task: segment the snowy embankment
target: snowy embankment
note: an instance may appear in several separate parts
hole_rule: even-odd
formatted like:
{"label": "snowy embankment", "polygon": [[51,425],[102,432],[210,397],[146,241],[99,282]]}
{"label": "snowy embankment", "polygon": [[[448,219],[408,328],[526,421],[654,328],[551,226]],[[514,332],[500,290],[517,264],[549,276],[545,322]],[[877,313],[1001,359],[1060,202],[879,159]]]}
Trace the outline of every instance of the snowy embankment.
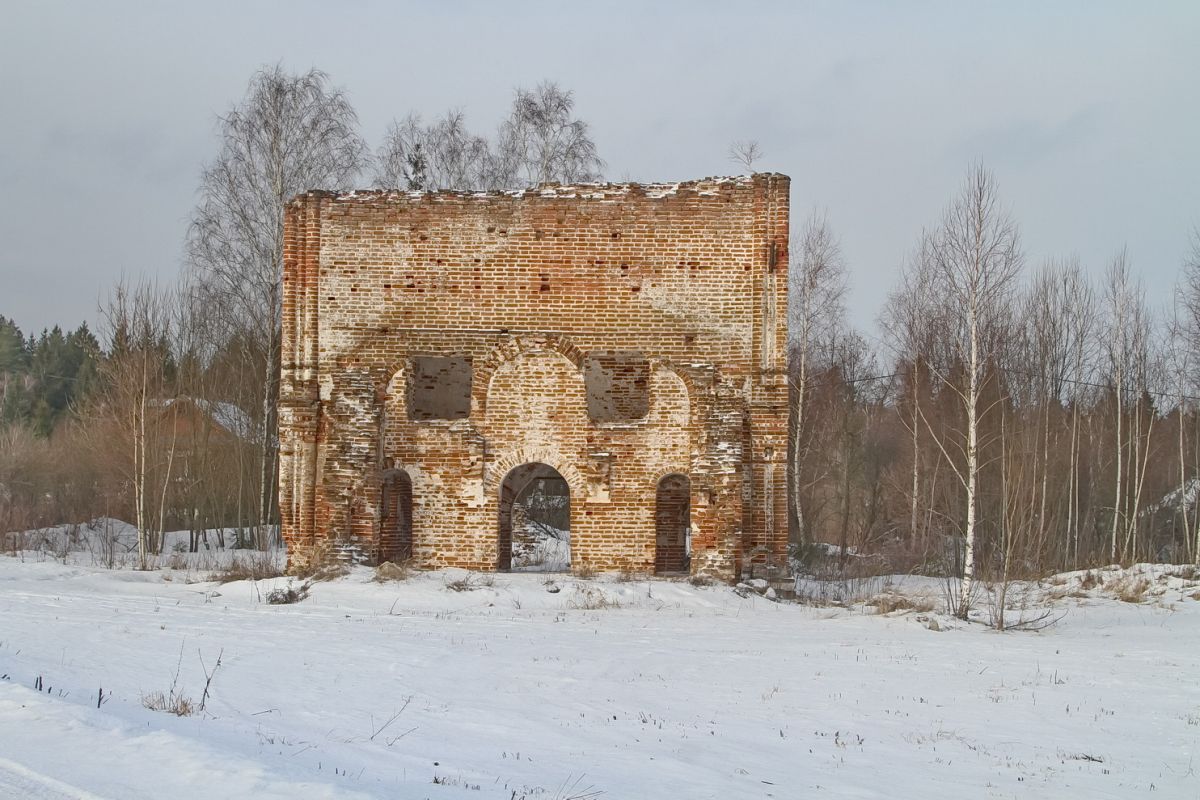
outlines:
{"label": "snowy embankment", "polygon": [[[406,580],[376,584],[367,568],[312,587],[310,597],[295,605],[267,605],[261,598],[288,580],[189,583],[198,573],[111,571],[29,555],[0,560],[0,796],[59,798],[627,798],[888,797],[1196,797],[1200,790],[1193,754],[1200,751],[1200,611],[1196,584],[1161,567],[1065,576],[1025,595],[1064,616],[1041,632],[1000,633],[929,611],[800,606],[679,582],[514,574],[412,573]],[[142,697],[161,691],[201,703],[207,673],[213,676],[204,710],[180,718],[143,707]],[[929,595],[930,581],[894,579],[889,595]],[[1115,599],[1125,578],[1145,582],[1139,604]]]}

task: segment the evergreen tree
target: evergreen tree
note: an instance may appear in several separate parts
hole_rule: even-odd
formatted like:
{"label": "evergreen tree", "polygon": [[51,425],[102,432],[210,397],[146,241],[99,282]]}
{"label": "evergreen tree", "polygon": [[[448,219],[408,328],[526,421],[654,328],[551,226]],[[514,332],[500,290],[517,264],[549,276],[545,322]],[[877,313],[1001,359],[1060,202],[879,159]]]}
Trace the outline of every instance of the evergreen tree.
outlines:
{"label": "evergreen tree", "polygon": [[25,339],[15,324],[0,316],[0,423],[26,425],[42,436],[48,436],[62,417],[93,390],[97,381],[100,346],[85,322],[74,331],[66,335],[59,326],[43,331],[40,337]]}
{"label": "evergreen tree", "polygon": [[0,315],[0,426],[24,419],[28,412],[29,399],[26,384],[28,376],[29,354],[23,334],[14,322]]}

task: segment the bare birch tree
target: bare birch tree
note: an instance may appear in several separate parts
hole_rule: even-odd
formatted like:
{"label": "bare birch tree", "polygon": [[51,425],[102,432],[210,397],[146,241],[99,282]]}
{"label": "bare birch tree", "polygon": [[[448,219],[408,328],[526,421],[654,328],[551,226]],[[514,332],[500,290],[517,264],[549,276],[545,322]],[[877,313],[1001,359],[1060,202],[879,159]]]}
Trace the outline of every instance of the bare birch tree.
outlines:
{"label": "bare birch tree", "polygon": [[[1185,394],[1191,394],[1200,383],[1196,372],[1199,365],[1194,354],[1200,349],[1200,225],[1192,231],[1190,249],[1184,260],[1183,268],[1174,294],[1174,334],[1177,356],[1177,379],[1179,406],[1180,507],[1185,531],[1195,564],[1200,564],[1200,506],[1193,491],[1189,497],[1184,450],[1184,418],[1195,420],[1197,409],[1189,403],[1189,414],[1185,415]],[[1200,480],[1200,459],[1193,459],[1193,481]],[[1190,526],[1188,520],[1188,506],[1195,508]]]}
{"label": "bare birch tree", "polygon": [[792,513],[797,525],[796,543],[802,548],[809,543],[801,500],[807,441],[806,408],[810,391],[810,378],[820,353],[829,353],[843,316],[842,299],[846,286],[845,270],[839,243],[824,212],[814,211],[805,222],[799,240],[792,245],[789,282],[789,336],[792,420],[789,464]]}
{"label": "bare birch tree", "polygon": [[467,128],[464,113],[458,110],[451,110],[428,126],[423,125],[419,115],[411,113],[403,120],[391,124],[376,159],[376,185],[420,191],[434,191],[444,189],[463,191],[484,188],[489,183],[488,168],[491,157],[488,143],[484,138],[470,133]]}
{"label": "bare birch tree", "polygon": [[357,132],[357,117],[343,91],[330,87],[326,74],[315,70],[293,76],[278,65],[263,68],[252,77],[245,98],[221,119],[222,150],[203,172],[198,203],[188,234],[188,253],[198,291],[204,295],[213,314],[222,314],[228,337],[247,343],[244,354],[260,376],[257,438],[261,454],[255,536],[260,547],[266,544],[265,528],[275,516],[276,410],[279,374],[283,213],[285,203],[297,194],[316,188],[337,189],[348,187],[368,161],[368,150]]}
{"label": "bare birch tree", "polygon": [[[1020,344],[1011,351],[1012,363],[1007,365],[1007,382],[1025,419],[1035,427],[1038,445],[1030,450],[1034,484],[1038,487],[1033,529],[1029,536],[1029,546],[1041,550],[1044,557],[1054,553],[1061,563],[1069,563],[1072,541],[1074,483],[1080,402],[1070,402],[1079,396],[1093,311],[1091,293],[1076,257],[1050,261],[1034,275],[1019,303]],[[1063,467],[1059,444],[1066,416],[1071,419],[1066,470],[1067,487],[1062,487]],[[1060,514],[1065,517],[1066,536],[1051,536],[1057,530]],[[1021,419],[1016,417],[1014,428],[1019,430]]]}
{"label": "bare birch tree", "polygon": [[508,117],[502,122],[493,141],[469,132],[462,110],[451,110],[428,125],[422,123],[420,115],[412,113],[391,125],[376,158],[375,182],[377,186],[422,191],[512,190],[532,187],[546,182],[573,183],[599,180],[605,164],[599,157],[587,123],[574,116],[574,94],[552,82],[543,82],[532,90],[517,88]]}
{"label": "bare birch tree", "polygon": [[[101,388],[87,413],[89,423],[86,433],[90,447],[111,454],[114,441],[119,446],[112,464],[123,475],[131,490],[139,568],[147,569],[149,555],[159,550],[165,519],[161,511],[170,482],[175,453],[173,440],[169,448],[164,448],[163,435],[173,436],[175,426],[172,412],[164,402],[171,394],[170,382],[172,367],[169,340],[172,320],[170,295],[145,282],[129,285],[121,281],[101,310],[107,354],[101,365]],[[159,498],[158,526],[154,525],[153,504]]]}
{"label": "bare birch tree", "polygon": [[1194,344],[1191,340],[1187,326],[1183,279],[1176,284],[1167,327],[1167,359],[1174,391],[1176,422],[1176,450],[1178,473],[1178,482],[1176,511],[1185,539],[1185,546],[1190,556],[1194,556],[1192,549],[1191,499],[1189,489],[1189,476],[1195,472],[1187,450],[1187,436],[1189,420],[1194,419],[1195,411],[1192,398],[1194,390]]}
{"label": "bare birch tree", "polygon": [[1077,567],[1079,562],[1081,515],[1080,491],[1081,449],[1081,419],[1094,364],[1095,346],[1094,335],[1097,317],[1095,294],[1076,257],[1057,267],[1057,281],[1061,303],[1059,313],[1064,321],[1063,329],[1067,340],[1066,348],[1069,353],[1068,382],[1070,398],[1070,442],[1068,450],[1068,475],[1065,552],[1073,554],[1063,560]]}
{"label": "bare birch tree", "polygon": [[1105,347],[1108,383],[1111,388],[1115,431],[1113,458],[1114,464],[1114,484],[1111,514],[1109,558],[1114,562],[1136,544],[1135,535],[1146,461],[1142,438],[1150,434],[1142,428],[1152,423],[1153,417],[1147,422],[1143,412],[1150,366],[1150,344],[1151,330],[1142,283],[1132,274],[1126,249],[1122,248],[1108,265],[1105,281]]}
{"label": "bare birch tree", "polygon": [[574,94],[547,80],[532,90],[517,88],[509,117],[501,124],[489,168],[489,188],[502,189],[532,187],[546,182],[575,183],[599,180],[605,164],[599,157],[587,123],[574,116]]}
{"label": "bare birch tree", "polygon": [[910,373],[907,378],[910,395],[906,400],[910,405],[908,416],[901,416],[901,421],[908,430],[911,448],[911,462],[908,503],[910,540],[915,540],[922,527],[919,520],[920,499],[922,495],[921,480],[920,407],[921,401],[922,371],[928,364],[936,335],[937,320],[941,312],[930,304],[930,291],[932,283],[934,262],[934,236],[925,231],[901,272],[900,286],[889,295],[881,319],[889,341],[899,359],[907,362]]}
{"label": "bare birch tree", "polygon": [[[984,382],[1002,333],[1002,325],[1023,263],[1017,227],[1000,202],[994,177],[979,164],[971,168],[960,192],[947,209],[933,243],[934,265],[931,288],[934,303],[945,312],[942,318],[947,345],[955,364],[941,366],[942,380],[958,399],[965,414],[961,459],[946,458],[964,488],[966,517],[963,529],[962,577],[957,592],[955,614],[964,620],[969,612],[976,567],[976,547],[980,460],[980,416],[989,410],[980,406]],[[963,376],[961,380],[952,377],[951,367]]]}

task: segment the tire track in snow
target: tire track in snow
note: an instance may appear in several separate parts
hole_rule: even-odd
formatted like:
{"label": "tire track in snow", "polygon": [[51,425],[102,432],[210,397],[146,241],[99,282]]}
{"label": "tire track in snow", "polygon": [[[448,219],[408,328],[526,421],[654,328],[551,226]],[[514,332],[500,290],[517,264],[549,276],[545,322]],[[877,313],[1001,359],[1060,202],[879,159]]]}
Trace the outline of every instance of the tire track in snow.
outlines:
{"label": "tire track in snow", "polygon": [[18,763],[0,757],[0,800],[106,800],[100,796],[31,770]]}

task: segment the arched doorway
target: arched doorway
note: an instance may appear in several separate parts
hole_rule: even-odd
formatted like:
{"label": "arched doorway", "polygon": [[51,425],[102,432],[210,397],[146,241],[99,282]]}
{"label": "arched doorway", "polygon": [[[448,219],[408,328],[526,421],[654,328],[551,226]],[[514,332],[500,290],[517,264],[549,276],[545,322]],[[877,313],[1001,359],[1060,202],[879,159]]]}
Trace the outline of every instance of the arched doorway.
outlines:
{"label": "arched doorway", "polygon": [[504,571],[524,571],[545,572],[570,570],[570,492],[566,481],[557,470],[543,463],[527,463],[511,469],[500,484],[497,569]]}
{"label": "arched doorway", "polygon": [[690,567],[690,479],[685,475],[676,473],[665,476],[659,481],[656,494],[655,525],[656,539],[655,574],[668,574],[687,573]]}
{"label": "arched doorway", "polygon": [[412,558],[413,544],[412,513],[412,483],[408,474],[402,470],[393,470],[385,473],[381,488],[380,561],[404,562]]}

